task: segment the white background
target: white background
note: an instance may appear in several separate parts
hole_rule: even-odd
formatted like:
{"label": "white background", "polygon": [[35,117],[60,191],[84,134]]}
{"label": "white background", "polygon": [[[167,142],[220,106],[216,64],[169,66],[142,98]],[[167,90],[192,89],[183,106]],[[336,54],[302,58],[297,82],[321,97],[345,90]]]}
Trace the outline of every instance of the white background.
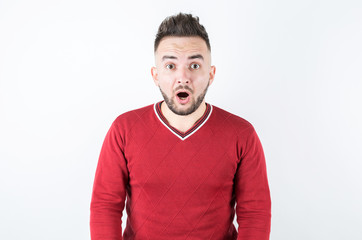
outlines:
{"label": "white background", "polygon": [[207,95],[208,102],[247,119],[255,126],[265,149],[273,205],[271,240],[361,239],[362,233],[362,36],[362,0],[315,0],[293,1],[288,0],[222,1],[98,1],[73,0],[53,1],[0,0],[0,240],[25,239],[44,240],[89,239],[89,207],[94,174],[103,139],[112,121],[121,113],[159,101],[161,96],[151,79],[150,69],[153,64],[153,42],[158,26],[165,17],[182,11],[197,14],[209,33],[212,49],[213,62],[216,66],[216,78]]}

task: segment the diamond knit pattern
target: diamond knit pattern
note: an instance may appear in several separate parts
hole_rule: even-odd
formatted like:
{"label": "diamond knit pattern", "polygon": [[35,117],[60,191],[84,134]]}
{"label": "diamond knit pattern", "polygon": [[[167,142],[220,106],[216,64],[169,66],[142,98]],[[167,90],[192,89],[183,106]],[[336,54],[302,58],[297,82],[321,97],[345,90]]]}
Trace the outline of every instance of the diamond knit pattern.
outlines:
{"label": "diamond knit pattern", "polygon": [[[103,145],[96,173],[91,208],[91,225],[92,239],[122,239],[120,225],[120,214],[126,202],[126,208],[128,217],[127,226],[124,232],[123,239],[161,240],[165,239],[222,239],[233,240],[239,237],[233,223],[236,202],[238,202],[237,212],[240,226],[239,231],[244,231],[247,237],[239,239],[268,239],[270,224],[270,199],[264,157],[260,143],[251,124],[242,119],[215,107],[209,119],[195,132],[185,140],[179,138],[161,122],[151,105],[119,116],[113,123]],[[250,233],[250,229],[254,229],[258,233]],[[245,161],[245,167],[252,167],[244,170],[243,161]],[[248,161],[248,155],[254,158]]]}

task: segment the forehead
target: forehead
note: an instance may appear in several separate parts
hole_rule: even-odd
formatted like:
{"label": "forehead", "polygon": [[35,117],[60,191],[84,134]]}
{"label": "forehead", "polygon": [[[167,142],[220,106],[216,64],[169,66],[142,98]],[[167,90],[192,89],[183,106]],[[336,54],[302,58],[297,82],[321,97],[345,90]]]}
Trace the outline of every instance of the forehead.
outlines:
{"label": "forehead", "polygon": [[161,40],[161,41],[157,49],[156,54],[157,55],[162,55],[167,53],[182,54],[193,54],[197,53],[206,54],[210,54],[205,41],[200,37],[166,37]]}

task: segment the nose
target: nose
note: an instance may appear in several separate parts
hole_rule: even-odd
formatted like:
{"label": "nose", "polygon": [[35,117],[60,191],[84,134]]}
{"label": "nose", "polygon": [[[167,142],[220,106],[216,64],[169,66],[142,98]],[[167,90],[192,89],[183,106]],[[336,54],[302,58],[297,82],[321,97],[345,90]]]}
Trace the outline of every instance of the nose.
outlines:
{"label": "nose", "polygon": [[177,83],[180,84],[189,84],[190,82],[190,74],[188,69],[179,69],[178,75],[177,78]]}

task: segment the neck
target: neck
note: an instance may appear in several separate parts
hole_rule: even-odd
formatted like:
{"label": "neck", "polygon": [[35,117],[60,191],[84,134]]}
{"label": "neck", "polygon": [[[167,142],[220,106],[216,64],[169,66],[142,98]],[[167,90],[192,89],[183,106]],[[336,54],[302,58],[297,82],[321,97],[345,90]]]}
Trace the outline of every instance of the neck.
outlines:
{"label": "neck", "polygon": [[186,132],[188,130],[194,125],[196,121],[200,119],[203,115],[205,113],[206,107],[205,101],[203,101],[200,105],[196,111],[188,115],[178,115],[173,112],[170,110],[165,102],[162,102],[161,109],[162,113],[167,120],[169,125],[170,125],[178,130],[182,132]]}

